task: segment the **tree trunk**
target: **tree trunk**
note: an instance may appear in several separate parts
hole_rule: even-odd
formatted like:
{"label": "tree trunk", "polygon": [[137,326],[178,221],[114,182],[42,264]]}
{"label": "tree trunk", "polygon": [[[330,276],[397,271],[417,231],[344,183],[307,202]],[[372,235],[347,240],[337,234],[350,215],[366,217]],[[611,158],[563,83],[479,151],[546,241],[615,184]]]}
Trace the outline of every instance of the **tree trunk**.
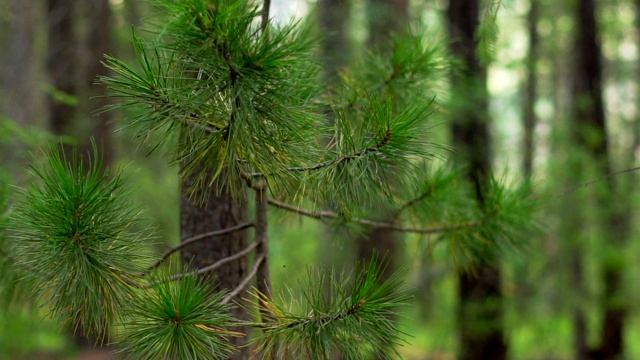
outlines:
{"label": "tree trunk", "polygon": [[[213,231],[228,228],[245,222],[247,218],[247,207],[245,202],[233,198],[227,187],[220,194],[216,194],[217,183],[213,185],[210,191],[206,194],[195,193],[191,198],[188,193],[188,186],[192,183],[192,179],[186,179],[181,195],[180,213],[181,217],[181,227],[180,234],[182,241],[194,236]],[[193,268],[201,268],[212,264],[218,260],[235,254],[246,248],[246,233],[239,231],[227,235],[209,238],[195,243],[182,250],[181,254],[183,262]],[[238,286],[247,273],[247,262],[246,257],[227,264],[217,269],[209,278],[219,290],[225,289],[232,290]],[[236,319],[249,320],[249,314],[243,307],[235,307],[232,314]],[[243,348],[234,354],[233,359],[248,359],[251,352],[251,348]],[[230,337],[229,340],[236,345],[241,345],[246,342],[246,338],[238,337]],[[244,290],[236,299],[246,298]],[[246,333],[247,329],[234,329],[241,332]],[[202,203],[196,200],[205,200]]]}
{"label": "tree trunk", "polygon": [[328,83],[332,83],[337,81],[339,71],[348,63],[350,52],[348,37],[348,21],[350,14],[350,5],[348,0],[318,0],[318,19],[324,36],[321,43],[321,53],[325,77]]}
{"label": "tree trunk", "polygon": [[77,94],[77,48],[77,44],[74,33],[73,1],[65,0],[47,0],[47,30],[48,38],[47,61],[47,69],[49,77],[49,103],[50,127],[54,134],[61,135],[69,135],[73,133],[73,124],[76,114],[74,101]]}
{"label": "tree trunk", "polygon": [[527,24],[529,36],[529,51],[526,60],[526,66],[527,76],[524,91],[523,128],[524,128],[523,155],[523,173],[526,178],[530,178],[533,170],[535,127],[536,123],[535,104],[537,96],[537,74],[536,67],[538,56],[538,43],[539,37],[537,29],[537,24],[539,16],[539,0],[530,0],[530,8],[527,19]]}
{"label": "tree trunk", "polygon": [[95,115],[95,111],[104,108],[111,101],[104,97],[98,97],[107,94],[107,89],[105,85],[96,83],[97,77],[108,75],[108,69],[100,63],[104,60],[104,54],[113,54],[111,34],[112,29],[110,4],[109,0],[85,0],[84,4],[86,12],[84,17],[89,20],[86,28],[88,32],[83,60],[86,61],[82,69],[86,72],[81,76],[84,81],[83,88],[83,103],[84,117],[89,124],[89,129],[101,151],[105,164],[112,164],[115,159],[115,148],[113,144],[113,128],[111,123],[113,112],[102,113],[99,117]]}
{"label": "tree trunk", "polygon": [[[590,155],[588,161],[594,165],[597,173],[602,175],[610,173],[612,168],[609,156],[609,144],[607,136],[605,112],[602,94],[602,72],[600,42],[598,36],[595,5],[594,0],[580,0],[577,4],[575,16],[576,22],[576,33],[573,93],[573,112],[575,141],[578,147]],[[602,280],[604,284],[603,302],[604,320],[602,324],[600,347],[591,353],[602,359],[620,359],[624,352],[623,336],[627,305],[623,295],[622,281],[624,266],[622,250],[630,231],[630,222],[629,215],[623,212],[623,208],[617,205],[615,199],[617,192],[616,178],[611,178],[602,182],[595,192],[595,197],[600,210],[601,228],[605,236],[603,243],[606,249],[602,266]]]}
{"label": "tree trunk", "polygon": [[[467,176],[474,185],[478,202],[482,207],[484,182],[491,176],[489,123],[488,114],[488,95],[486,87],[486,69],[476,56],[477,40],[475,36],[479,21],[479,0],[449,0],[448,15],[452,54],[461,61],[461,69],[452,76],[453,99],[465,99],[463,103],[453,104],[451,108],[452,124],[452,135],[457,152],[457,161],[467,164]],[[474,274],[459,274],[458,328],[460,349],[459,360],[483,359],[499,360],[506,359],[507,347],[504,339],[503,310],[501,290],[501,276],[498,265],[476,264]]]}
{"label": "tree trunk", "polygon": [[[368,46],[373,49],[377,47],[385,51],[394,51],[390,46],[391,35],[401,35],[407,25],[409,17],[408,0],[368,0],[367,6],[368,26]],[[367,230],[365,234],[356,239],[357,253],[358,259],[367,262],[372,259],[379,262],[384,259],[388,264],[385,269],[382,280],[386,280],[393,274],[397,267],[397,240],[398,234],[389,229],[377,228],[372,228]],[[388,216],[388,211],[381,209],[378,214],[382,216]],[[374,258],[374,251],[377,256]]]}

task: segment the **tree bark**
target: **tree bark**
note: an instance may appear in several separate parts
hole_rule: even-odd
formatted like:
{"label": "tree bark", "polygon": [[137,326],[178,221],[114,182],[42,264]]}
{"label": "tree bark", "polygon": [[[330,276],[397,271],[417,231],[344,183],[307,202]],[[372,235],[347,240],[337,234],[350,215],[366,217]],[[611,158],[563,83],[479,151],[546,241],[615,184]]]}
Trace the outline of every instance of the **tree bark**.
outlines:
{"label": "tree bark", "polygon": [[[452,54],[461,61],[461,68],[452,77],[453,99],[462,99],[460,103],[451,105],[452,124],[451,129],[457,153],[457,161],[467,163],[467,176],[474,186],[478,203],[482,206],[484,200],[483,189],[486,181],[491,176],[490,143],[488,108],[488,95],[486,85],[486,69],[476,56],[477,40],[475,35],[479,22],[479,0],[449,0],[448,15]],[[504,338],[503,311],[501,288],[501,275],[498,264],[490,265],[484,263],[475,265],[474,274],[459,274],[459,284],[458,325],[460,350],[459,359],[463,360],[482,359],[506,360],[507,348]]]}
{"label": "tree bark", "polygon": [[[181,219],[181,226],[180,235],[182,240],[208,232],[228,228],[245,222],[247,218],[247,209],[246,202],[233,198],[227,186],[217,195],[215,191],[217,184],[213,185],[208,193],[195,193],[191,197],[188,188],[194,179],[186,179],[181,195],[180,213]],[[212,264],[218,260],[236,254],[245,248],[247,244],[245,232],[240,231],[226,235],[207,239],[193,244],[182,250],[181,255],[183,262],[193,268],[201,268]],[[219,267],[208,279],[215,284],[215,288],[219,290],[231,290],[237,287],[246,275],[247,271],[247,262],[246,257]],[[245,308],[237,306],[232,312],[233,317],[242,320],[249,320],[249,315]],[[241,348],[231,359],[248,359],[251,352],[251,348]],[[242,345],[246,342],[246,338],[240,337],[230,337],[229,341],[237,345]],[[242,291],[236,299],[246,298],[246,292]],[[246,333],[247,329],[234,329],[241,332]]]}

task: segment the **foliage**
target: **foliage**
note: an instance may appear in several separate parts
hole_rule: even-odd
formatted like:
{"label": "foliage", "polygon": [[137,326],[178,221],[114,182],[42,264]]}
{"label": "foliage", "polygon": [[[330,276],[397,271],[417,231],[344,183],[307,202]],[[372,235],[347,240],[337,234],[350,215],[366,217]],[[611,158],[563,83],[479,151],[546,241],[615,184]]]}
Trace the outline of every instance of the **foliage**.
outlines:
{"label": "foliage", "polygon": [[410,296],[404,287],[400,272],[395,273],[392,277],[383,281],[384,265],[377,265],[375,261],[370,261],[368,267],[359,266],[355,275],[351,279],[343,274],[321,272],[316,275],[309,274],[309,284],[304,286],[307,290],[300,301],[296,301],[292,298],[287,305],[279,305],[263,294],[255,294],[257,306],[273,320],[260,324],[264,335],[256,340],[264,353],[273,354],[280,359],[331,359],[341,353],[345,359],[360,359],[367,358],[390,359],[397,354],[396,346],[400,344],[400,332],[392,320],[396,310],[400,306],[405,305]]}
{"label": "foliage", "polygon": [[12,212],[12,251],[18,260],[18,265],[27,271],[34,284],[33,295],[51,307],[51,315],[86,335],[95,334],[101,341],[109,335],[105,332],[123,314],[122,310],[129,301],[134,274],[139,273],[148,260],[147,249],[149,237],[143,233],[132,230],[139,217],[139,211],[132,206],[127,198],[123,179],[118,172],[111,175],[103,167],[95,149],[93,161],[79,158],[76,152],[71,160],[52,147],[46,155],[46,162],[31,166],[33,178],[29,180],[27,187],[21,190]]}
{"label": "foliage", "polygon": [[234,322],[229,313],[230,306],[222,303],[225,294],[221,292],[215,293],[202,277],[187,276],[185,271],[180,281],[167,281],[168,274],[163,274],[162,270],[150,276],[151,286],[138,292],[131,298],[132,306],[125,324],[119,352],[131,359],[157,359],[161,358],[176,359],[227,359],[235,349],[226,339],[230,336],[245,336],[230,331],[226,328]]}
{"label": "foliage", "polygon": [[[246,196],[246,189],[256,190],[255,242],[243,251],[256,251],[251,279],[265,260],[266,218],[268,204],[319,219],[435,236],[446,241],[455,263],[468,268],[480,261],[494,261],[499,251],[518,246],[536,226],[528,219],[532,210],[527,187],[491,180],[480,207],[467,180],[445,166],[431,173],[429,162],[444,155],[443,147],[430,142],[434,102],[450,66],[443,42],[425,40],[419,31],[392,40],[391,52],[373,51],[340,75],[341,82],[329,90],[321,82],[315,52],[316,40],[306,22],[277,25],[256,22],[262,10],[245,0],[154,0],[162,15],[152,27],[152,40],[133,34],[137,65],[107,56],[105,64],[114,75],[100,78],[116,102],[104,110],[135,109],[124,121],[134,129],[139,142],[163,151],[179,167],[183,187],[200,196],[229,185],[237,198]],[[51,309],[52,316],[84,334],[94,334],[103,341],[115,324],[121,331],[121,354],[132,358],[205,359],[227,358],[235,349],[227,338],[241,335],[228,329],[238,323],[228,315],[229,303],[246,283],[228,293],[214,293],[205,281],[195,275],[208,271],[201,269],[172,276],[165,268],[150,274],[149,233],[139,231],[140,212],[128,201],[127,185],[121,172],[105,170],[95,149],[89,161],[74,153],[69,159],[54,147],[45,153],[45,160],[30,166],[33,177],[19,195],[13,211],[10,252],[33,283],[33,294]],[[351,283],[347,276],[312,276],[303,300],[282,305],[272,300],[270,291],[255,292],[260,321],[242,324],[262,330],[257,339],[258,351],[282,358],[330,359],[339,352],[348,359],[394,358],[401,334],[391,317],[409,298],[399,274],[382,281],[384,267],[373,262],[358,270]],[[394,221],[378,222],[366,218],[370,209],[389,208]],[[332,211],[300,209],[304,203]],[[234,261],[241,256],[235,254],[221,261]],[[258,277],[259,287],[270,279]],[[268,192],[261,187],[266,179]]]}

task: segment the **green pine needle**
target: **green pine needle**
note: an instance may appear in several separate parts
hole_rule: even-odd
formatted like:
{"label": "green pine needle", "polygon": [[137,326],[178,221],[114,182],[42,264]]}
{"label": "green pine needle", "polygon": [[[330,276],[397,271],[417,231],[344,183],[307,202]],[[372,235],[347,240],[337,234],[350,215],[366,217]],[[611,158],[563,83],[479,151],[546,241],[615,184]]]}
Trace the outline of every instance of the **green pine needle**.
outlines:
{"label": "green pine needle", "polygon": [[120,342],[121,346],[119,351],[129,359],[163,359],[180,360],[227,359],[235,349],[227,337],[244,335],[229,330],[235,321],[229,314],[230,306],[221,304],[225,293],[214,293],[209,285],[201,277],[187,276],[184,271],[180,280],[174,281],[167,280],[168,274],[161,271],[151,276],[152,286],[137,293],[132,299],[132,309],[124,326],[123,337]]}
{"label": "green pine needle", "polygon": [[120,172],[110,174],[109,169],[104,169],[94,145],[93,161],[80,158],[74,151],[72,159],[67,159],[60,150],[52,147],[45,155],[45,159],[30,166],[34,178],[29,181],[26,189],[21,189],[12,216],[12,240],[18,264],[29,271],[34,284],[33,292],[51,309],[51,315],[84,335],[95,335],[98,342],[108,339],[110,327],[117,320],[122,309],[128,305],[131,290],[137,283],[132,275],[141,272],[148,261],[149,238],[135,229],[140,214],[131,203],[125,191],[125,183]]}
{"label": "green pine needle", "polygon": [[387,280],[381,281],[385,267],[372,261],[368,266],[360,267],[353,280],[349,280],[343,275],[336,275],[334,271],[328,275],[323,272],[316,276],[310,275],[310,281],[304,294],[306,301],[305,307],[295,303],[284,306],[277,304],[261,294],[256,294],[256,302],[268,321],[259,325],[263,331],[263,336],[257,339],[258,351],[265,357],[271,355],[279,359],[332,359],[341,354],[347,359],[365,359],[369,358],[390,359],[397,355],[395,348],[402,343],[399,337],[402,333],[397,327],[393,319],[397,308],[406,304],[410,296],[403,286],[403,281],[397,272]]}

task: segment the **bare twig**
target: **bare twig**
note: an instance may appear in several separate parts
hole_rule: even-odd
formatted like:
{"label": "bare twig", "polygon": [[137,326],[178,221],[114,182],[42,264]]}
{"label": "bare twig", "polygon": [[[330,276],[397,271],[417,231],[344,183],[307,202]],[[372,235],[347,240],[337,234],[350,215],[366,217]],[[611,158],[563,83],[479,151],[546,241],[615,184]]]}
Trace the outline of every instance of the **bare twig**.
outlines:
{"label": "bare twig", "polygon": [[149,285],[150,286],[156,285],[163,282],[168,281],[172,281],[181,279],[186,276],[201,275],[214,270],[232,261],[234,261],[242,257],[247,255],[257,247],[258,243],[252,242],[251,244],[241,251],[233,255],[223,258],[208,266],[199,269],[194,271],[183,274],[176,274],[168,278],[154,283]]}
{"label": "bare twig", "polygon": [[[383,222],[360,218],[349,218],[348,221],[371,227],[390,229],[391,230],[400,232],[426,234],[433,234],[456,230],[473,227],[480,225],[483,221],[470,221],[427,228],[404,227],[393,224],[395,223]],[[278,208],[290,211],[309,217],[317,219],[333,218],[334,219],[340,219],[344,218],[335,213],[328,211],[315,212],[282,202],[273,199],[269,199],[269,204]]]}
{"label": "bare twig", "polygon": [[245,222],[229,228],[208,232],[191,237],[182,242],[177,246],[172,248],[165,252],[161,258],[148,268],[147,272],[148,271],[156,268],[166,260],[169,256],[193,243],[204,240],[210,237],[216,236],[220,236],[232,233],[238,231],[246,229],[255,225],[253,222]]}
{"label": "bare twig", "polygon": [[234,298],[241,292],[244,290],[253,277],[255,277],[258,271],[258,269],[261,265],[265,258],[264,254],[262,254],[257,257],[256,261],[252,270],[242,281],[242,282],[221,301],[222,304],[225,304],[229,302]]}
{"label": "bare twig", "polygon": [[640,170],[640,165],[635,167],[629,168],[617,171],[612,172],[595,179],[582,183],[559,194],[556,196],[564,196],[570,194],[579,190],[585,187],[587,187],[596,183],[607,179],[621,174],[634,172]]}

